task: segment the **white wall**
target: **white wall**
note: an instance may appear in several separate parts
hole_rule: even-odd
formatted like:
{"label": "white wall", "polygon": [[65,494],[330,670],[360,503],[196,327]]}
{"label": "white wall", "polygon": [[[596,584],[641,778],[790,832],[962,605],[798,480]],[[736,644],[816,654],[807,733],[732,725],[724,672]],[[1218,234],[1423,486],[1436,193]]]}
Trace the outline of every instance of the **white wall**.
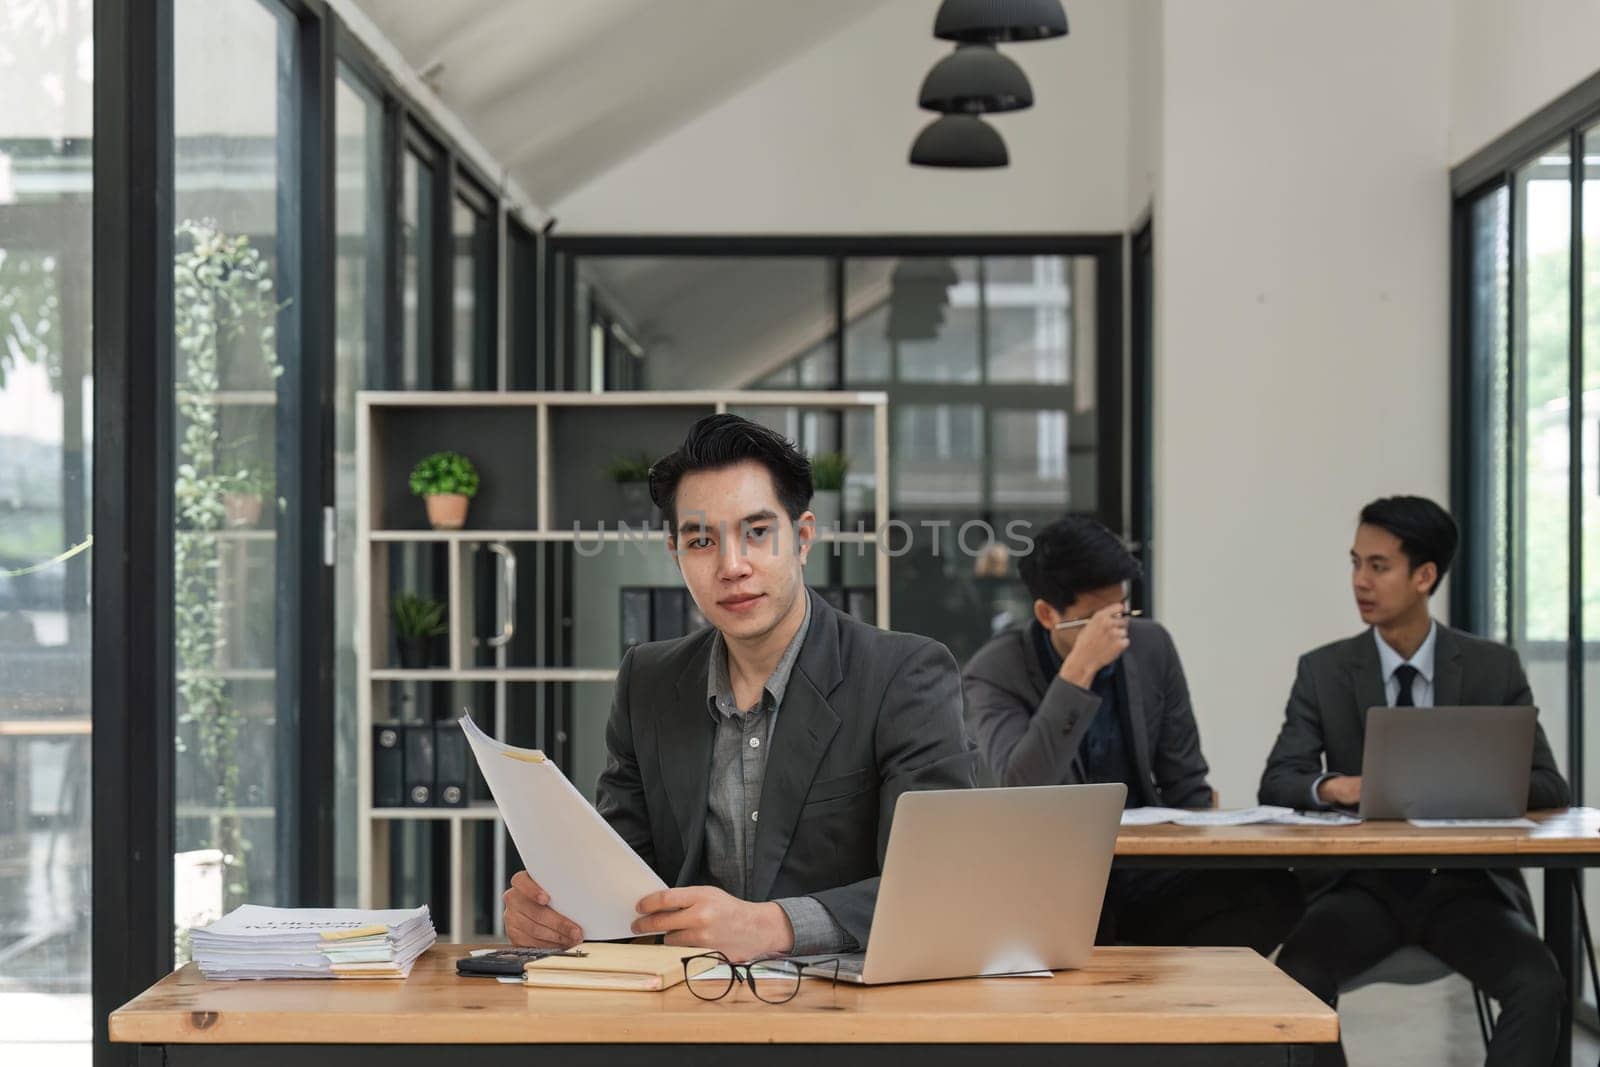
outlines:
{"label": "white wall", "polygon": [[551,206],[561,232],[840,233],[1121,231],[1127,224],[1126,168],[1128,121],[1127,43],[1130,9],[1120,0],[1076,0],[1071,5],[1072,34],[1065,39],[1016,45],[1007,51],[1027,72],[1035,90],[1035,109],[992,119],[1009,144],[1010,168],[978,173],[912,168],[905,160],[914,135],[932,116],[915,108],[916,94],[926,71],[949,47],[930,36],[934,3],[894,0],[612,168]]}
{"label": "white wall", "polygon": [[1360,505],[1393,491],[1448,497],[1447,227],[1446,136],[1449,76],[1446,0],[1384,5],[1382,32],[1346,7],[1310,0],[1165,3],[1160,31],[1164,56],[1156,233],[1158,328],[1155,482],[1158,613],[1175,634],[1186,665],[1208,757],[1225,805],[1252,803],[1265,756],[1279,725],[1298,654],[1361,628],[1350,599],[1345,554]]}
{"label": "white wall", "polygon": [[1459,162],[1600,69],[1600,0],[1460,0],[1454,7],[1451,40],[1453,57],[1449,151],[1451,164]]}

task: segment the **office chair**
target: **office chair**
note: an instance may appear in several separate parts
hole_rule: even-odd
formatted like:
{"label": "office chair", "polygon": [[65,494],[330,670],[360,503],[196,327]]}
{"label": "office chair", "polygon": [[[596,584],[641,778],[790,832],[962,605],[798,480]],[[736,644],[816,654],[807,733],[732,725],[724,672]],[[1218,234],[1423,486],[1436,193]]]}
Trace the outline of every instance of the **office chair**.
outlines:
{"label": "office chair", "polygon": [[[1409,945],[1402,947],[1347,982],[1340,989],[1341,995],[1374,984],[1425,985],[1455,973],[1434,955],[1417,946]],[[1480,1033],[1486,1045],[1493,1033],[1494,1017],[1492,1005],[1488,997],[1478,987],[1473,986],[1474,1005],[1478,1018]]]}

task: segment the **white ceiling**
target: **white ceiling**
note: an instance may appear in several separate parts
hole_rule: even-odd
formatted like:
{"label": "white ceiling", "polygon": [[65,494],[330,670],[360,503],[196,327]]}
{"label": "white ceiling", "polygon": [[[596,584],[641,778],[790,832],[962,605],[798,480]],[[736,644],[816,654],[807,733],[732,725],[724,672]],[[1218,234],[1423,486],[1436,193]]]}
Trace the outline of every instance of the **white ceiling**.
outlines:
{"label": "white ceiling", "polygon": [[884,5],[907,0],[401,0],[355,0],[358,5],[473,134],[537,202],[547,206],[661,138],[776,67]]}

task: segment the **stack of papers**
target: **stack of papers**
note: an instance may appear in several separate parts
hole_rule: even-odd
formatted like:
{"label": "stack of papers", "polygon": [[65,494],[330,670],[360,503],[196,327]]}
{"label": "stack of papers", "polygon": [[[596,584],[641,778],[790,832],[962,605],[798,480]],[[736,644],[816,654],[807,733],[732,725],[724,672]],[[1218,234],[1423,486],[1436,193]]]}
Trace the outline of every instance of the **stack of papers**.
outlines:
{"label": "stack of papers", "polygon": [[1356,825],[1362,821],[1359,817],[1341,812],[1299,812],[1287,807],[1263,806],[1235,810],[1181,809],[1151,806],[1125,809],[1121,817],[1121,826],[1142,826],[1166,823],[1194,827],[1268,824],[1279,825],[1335,826]]}
{"label": "stack of papers", "polygon": [[427,908],[382,910],[332,909],[293,909],[243,905],[209,926],[191,931],[192,956],[206,978],[224,980],[287,978],[400,979],[407,977],[415,960],[437,937]]}

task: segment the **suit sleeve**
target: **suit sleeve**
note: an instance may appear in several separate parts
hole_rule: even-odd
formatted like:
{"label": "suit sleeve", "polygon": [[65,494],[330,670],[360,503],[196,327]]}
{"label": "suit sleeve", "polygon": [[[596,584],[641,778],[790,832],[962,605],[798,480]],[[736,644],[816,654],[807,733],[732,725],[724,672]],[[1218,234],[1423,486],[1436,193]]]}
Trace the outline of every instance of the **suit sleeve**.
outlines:
{"label": "suit sleeve", "polygon": [[1213,791],[1207,779],[1209,769],[1201,751],[1199,733],[1180,657],[1170,635],[1162,629],[1165,646],[1163,689],[1165,696],[1161,714],[1160,738],[1152,759],[1152,769],[1159,794],[1165,806],[1184,808],[1206,808],[1213,803]]}
{"label": "suit sleeve", "polygon": [[612,827],[649,865],[654,866],[653,846],[642,780],[640,775],[633,734],[629,689],[633,652],[631,648],[625,655],[618,670],[613,703],[605,732],[606,746],[606,763],[597,784],[596,808]]}
{"label": "suit sleeve", "polygon": [[[1536,725],[1536,731],[1529,788],[1529,810],[1543,810],[1567,807],[1571,802],[1570,788],[1557,766],[1542,725]],[[1503,704],[1510,707],[1535,706],[1535,701],[1519,657],[1515,650],[1510,650],[1509,687]]]}
{"label": "suit sleeve", "polygon": [[[877,858],[880,871],[885,855],[896,804],[901,794],[916,790],[972,788],[975,756],[963,730],[960,676],[952,655],[944,645],[931,641],[919,645],[905,660],[887,684],[876,726],[875,747],[880,780],[877,843]],[[859,945],[867,945],[880,880],[877,876],[812,894]]]}
{"label": "suit sleeve", "polygon": [[1324,741],[1321,710],[1316,701],[1308,658],[1302,656],[1286,709],[1284,723],[1268,758],[1258,791],[1258,801],[1263,804],[1305,809],[1315,782],[1323,773]]}
{"label": "suit sleeve", "polygon": [[1101,704],[1099,696],[1054,676],[1036,709],[1030,700],[1006,684],[989,676],[981,663],[973,663],[962,680],[968,719],[981,758],[997,784],[1004,786],[1064,785],[1071,780],[1071,765]]}

